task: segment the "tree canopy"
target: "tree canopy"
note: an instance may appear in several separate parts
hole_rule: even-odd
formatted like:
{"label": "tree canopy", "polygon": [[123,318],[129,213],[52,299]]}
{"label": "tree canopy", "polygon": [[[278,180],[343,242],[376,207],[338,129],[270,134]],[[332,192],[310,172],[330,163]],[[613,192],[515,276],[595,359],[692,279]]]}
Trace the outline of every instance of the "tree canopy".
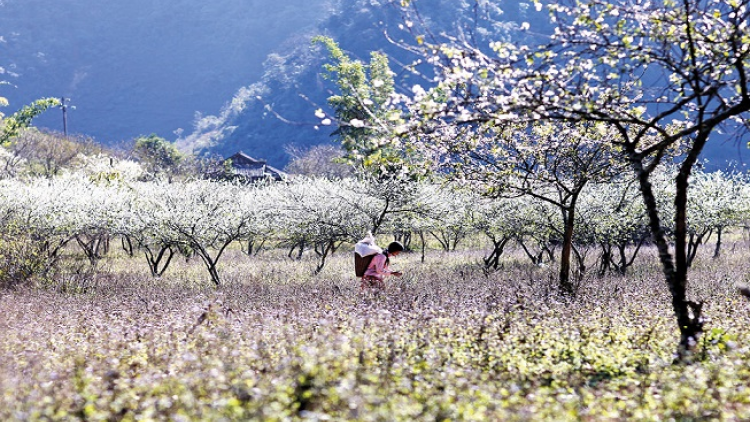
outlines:
{"label": "tree canopy", "polygon": [[[645,204],[653,238],[659,249],[660,260],[681,334],[681,353],[690,349],[703,329],[702,304],[689,300],[687,294],[688,250],[687,205],[690,174],[707,142],[721,132],[736,135],[746,133],[750,98],[748,75],[750,68],[750,8],[747,1],[682,0],[632,1],[587,0],[583,1],[561,1],[546,6],[557,27],[547,43],[539,45],[520,45],[500,38],[490,44],[491,53],[464,37],[426,45],[421,49],[437,75],[435,86],[426,89],[416,86],[412,95],[402,97],[402,104],[409,117],[409,126],[398,131],[421,149],[454,143],[456,127],[474,131],[509,123],[560,121],[601,123],[614,135],[603,139],[590,139],[591,148],[605,141],[634,172]],[[659,212],[651,176],[671,156],[681,157],[675,181],[675,212],[673,217]],[[674,248],[670,245],[663,220],[674,218]],[[538,0],[533,5],[539,10],[546,7]],[[416,44],[423,45],[425,39],[417,37]]]}
{"label": "tree canopy", "polygon": [[[24,129],[30,126],[33,119],[51,107],[58,106],[62,103],[56,98],[44,98],[35,101],[30,104],[23,107],[18,111],[7,117],[3,118],[3,114],[0,114],[0,145],[5,145],[13,138],[17,136]],[[7,104],[5,99],[0,97],[0,105]]]}

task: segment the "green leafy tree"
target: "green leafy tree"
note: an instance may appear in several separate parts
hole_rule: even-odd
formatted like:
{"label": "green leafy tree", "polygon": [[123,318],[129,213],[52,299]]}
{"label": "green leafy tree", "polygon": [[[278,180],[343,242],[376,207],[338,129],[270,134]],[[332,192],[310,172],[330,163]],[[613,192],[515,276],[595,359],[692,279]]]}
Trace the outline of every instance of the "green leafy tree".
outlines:
{"label": "green leafy tree", "polygon": [[[409,154],[414,151],[405,150],[399,140],[391,135],[393,128],[402,122],[401,113],[391,107],[391,100],[394,93],[394,81],[388,58],[384,53],[372,52],[369,64],[350,58],[335,41],[327,37],[319,36],[314,38],[312,42],[324,45],[329,52],[331,63],[324,65],[325,77],[334,81],[339,92],[329,97],[328,101],[333,109],[334,119],[338,127],[333,134],[338,139],[345,151],[344,159],[360,171],[366,171],[380,178],[388,178],[401,177],[409,172]],[[334,123],[321,109],[316,112],[324,126]]]}
{"label": "green leafy tree", "polygon": [[164,174],[171,180],[174,176],[180,173],[181,165],[186,160],[184,155],[178,151],[174,144],[159,136],[152,134],[148,136],[141,136],[135,140],[133,151],[134,156],[146,167],[146,171],[155,179]]}
{"label": "green leafy tree", "polygon": [[[59,99],[55,98],[46,98],[37,100],[30,104],[23,107],[18,111],[7,117],[3,117],[0,113],[0,145],[7,146],[8,142],[20,134],[22,130],[30,126],[34,118],[36,117],[51,107],[58,106],[61,104]],[[5,98],[0,97],[0,105],[7,105]]]}

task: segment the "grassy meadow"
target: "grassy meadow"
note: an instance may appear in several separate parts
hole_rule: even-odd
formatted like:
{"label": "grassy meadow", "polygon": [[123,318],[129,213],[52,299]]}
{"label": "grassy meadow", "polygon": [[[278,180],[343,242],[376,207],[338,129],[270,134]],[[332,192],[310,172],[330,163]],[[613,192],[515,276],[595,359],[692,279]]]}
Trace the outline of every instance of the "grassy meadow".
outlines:
{"label": "grassy meadow", "polygon": [[737,294],[737,284],[747,282],[750,268],[750,244],[740,240],[726,245],[721,258],[711,259],[710,244],[702,249],[690,275],[692,298],[706,301],[707,328],[689,364],[671,364],[679,336],[654,252],[647,249],[626,276],[586,274],[574,299],[556,293],[556,268],[532,266],[516,251],[507,252],[502,270],[486,273],[481,266],[482,249],[446,253],[429,250],[423,264],[417,252],[394,257],[392,267],[405,270],[404,278],[391,280],[385,292],[362,291],[353,275],[353,258],[346,246],[334,255],[319,276],[311,275],[316,263],[311,256],[298,261],[287,258],[284,250],[269,250],[250,258],[237,248],[222,259],[223,287],[213,288],[200,260],[177,259],[160,280],[150,276],[143,256],[130,257],[113,249],[94,272],[70,259],[69,270],[49,285],[20,287],[0,292],[0,421],[292,421],[297,420],[422,421],[750,421],[750,302]]}

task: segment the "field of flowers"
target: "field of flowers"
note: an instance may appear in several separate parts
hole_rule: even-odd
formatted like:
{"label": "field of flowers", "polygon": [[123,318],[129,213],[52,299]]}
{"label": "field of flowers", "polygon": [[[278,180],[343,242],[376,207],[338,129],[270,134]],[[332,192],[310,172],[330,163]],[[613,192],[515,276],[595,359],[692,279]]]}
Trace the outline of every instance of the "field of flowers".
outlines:
{"label": "field of flowers", "polygon": [[482,271],[482,251],[431,252],[423,264],[417,254],[402,254],[393,265],[406,271],[404,278],[392,280],[385,292],[361,291],[354,277],[349,250],[335,253],[322,273],[314,277],[315,259],[290,260],[284,251],[267,251],[254,257],[229,249],[223,265],[224,285],[215,288],[196,259],[178,262],[159,280],[125,254],[102,262],[95,273],[74,272],[54,285],[0,291],[0,421],[129,421],[350,420],[373,421],[412,420],[538,421],[595,420],[720,420],[750,420],[750,302],[737,293],[737,285],[748,280],[750,249],[739,240],[718,259],[699,257],[691,274],[692,297],[706,301],[707,328],[689,364],[672,364],[678,336],[667,292],[650,250],[626,276],[584,276],[577,298],[561,297],[556,291],[556,270],[531,266],[510,254],[500,271]]}

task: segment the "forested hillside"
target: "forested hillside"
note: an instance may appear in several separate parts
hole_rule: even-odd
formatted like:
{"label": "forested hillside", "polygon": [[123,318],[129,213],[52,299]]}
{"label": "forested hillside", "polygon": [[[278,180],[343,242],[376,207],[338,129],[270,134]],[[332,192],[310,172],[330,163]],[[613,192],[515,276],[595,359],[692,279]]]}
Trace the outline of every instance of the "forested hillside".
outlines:
{"label": "forested hillside", "polygon": [[[314,109],[324,105],[331,86],[318,76],[325,58],[324,50],[310,47],[310,37],[319,34],[329,35],[354,57],[367,59],[371,50],[384,50],[395,57],[394,66],[404,86],[414,83],[399,66],[414,59],[387,39],[386,32],[396,40],[414,41],[398,26],[403,22],[400,9],[389,1],[291,0],[285,2],[225,0],[209,3],[190,0],[175,2],[137,0],[125,3],[103,3],[91,1],[9,0],[0,4],[0,44],[4,51],[4,75],[12,84],[2,87],[2,95],[10,100],[9,112],[39,97],[65,97],[70,99],[69,127],[72,132],[93,136],[99,143],[110,144],[151,133],[176,141],[186,150],[231,154],[241,149],[281,166],[288,160],[283,145],[309,146],[330,141],[330,128],[315,129]],[[540,18],[524,15],[530,6],[513,2],[484,5],[476,10],[473,2],[422,0],[423,15],[437,34],[461,29],[482,36],[507,34],[523,20]],[[62,115],[53,110],[37,120],[36,125],[62,131]],[[476,14],[486,27],[475,30],[470,22]],[[492,24],[488,19],[506,21],[504,25]]]}
{"label": "forested hillside", "polygon": [[[319,75],[327,58],[324,48],[310,46],[310,37],[321,34],[333,38],[351,57],[367,61],[371,51],[384,51],[390,56],[398,87],[404,93],[417,83],[428,85],[424,75],[417,75],[404,68],[416,58],[397,45],[399,41],[417,43],[397,3],[388,0],[288,0],[282,3],[266,0],[224,0],[208,3],[195,0],[117,2],[29,0],[8,0],[0,3],[0,47],[3,51],[2,76],[12,84],[0,87],[0,96],[10,99],[10,112],[35,99],[49,96],[70,98],[69,128],[73,132],[89,135],[105,145],[152,133],[176,142],[185,152],[231,154],[239,150],[267,159],[272,165],[283,166],[290,159],[283,148],[288,145],[304,147],[331,142],[332,127],[316,127],[315,109],[326,108],[326,100],[334,86]],[[428,33],[422,34],[427,42],[447,34],[463,36],[481,46],[490,40],[541,41],[550,30],[546,12],[538,12],[531,2],[491,1],[419,0],[415,2]],[[711,160],[711,166],[721,166],[728,159],[736,160],[747,150],[744,144],[718,142],[711,142],[704,156]],[[37,120],[36,125],[62,131],[62,117],[53,109]]]}
{"label": "forested hillside", "polygon": [[[414,74],[405,68],[418,58],[397,44],[415,44],[414,34],[410,34],[398,2],[366,0],[346,1],[335,1],[328,17],[313,31],[300,33],[270,55],[264,64],[264,75],[260,80],[238,90],[233,99],[218,115],[205,117],[197,122],[195,131],[178,141],[184,149],[203,148],[223,154],[229,154],[239,149],[264,157],[277,165],[288,160],[282,146],[291,144],[304,147],[331,141],[332,127],[316,127],[315,108],[326,108],[326,100],[335,86],[320,76],[328,56],[325,49],[311,46],[310,37],[319,33],[331,37],[353,58],[368,61],[371,51],[383,51],[391,57],[391,65],[396,75],[397,89],[408,92],[413,84],[430,84],[425,75]],[[441,0],[421,0],[416,4],[422,18],[434,37],[442,39],[442,34],[461,34],[487,45],[492,38],[520,39],[534,33],[519,30],[524,22],[530,22],[537,32],[549,31],[546,14],[534,10],[529,3],[505,2],[477,2]]]}
{"label": "forested hillside", "polygon": [[[328,11],[327,0],[287,0],[283,2],[264,0],[224,0],[213,2],[190,0],[169,1],[137,0],[125,2],[26,0],[0,1],[0,48],[4,72],[0,80],[7,79],[12,85],[0,86],[0,95],[9,99],[11,112],[37,98],[50,96],[70,98],[69,126],[71,131],[93,136],[99,141],[108,144],[151,132],[172,139],[180,128],[190,132],[195,113],[218,110],[238,88],[260,78],[267,55],[292,33],[314,26]],[[52,111],[37,121],[37,125],[62,131],[61,113]]]}

